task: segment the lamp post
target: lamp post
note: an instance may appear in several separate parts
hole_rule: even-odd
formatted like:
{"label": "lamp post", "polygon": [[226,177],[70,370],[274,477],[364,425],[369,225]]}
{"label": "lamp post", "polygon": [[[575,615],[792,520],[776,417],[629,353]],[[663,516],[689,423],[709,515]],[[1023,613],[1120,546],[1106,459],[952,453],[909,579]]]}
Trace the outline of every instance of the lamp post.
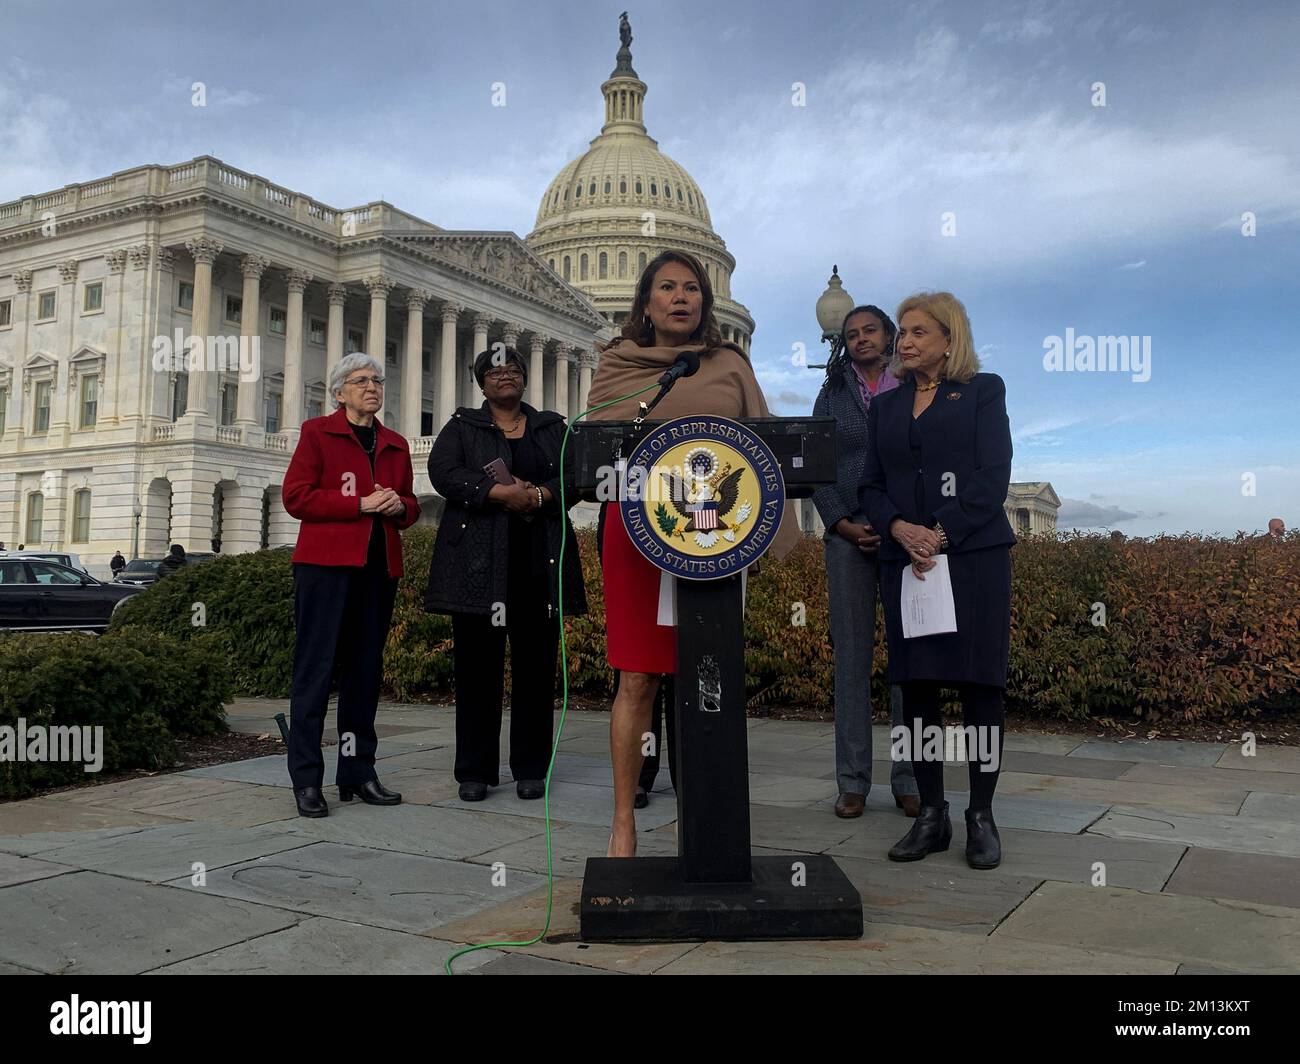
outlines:
{"label": "lamp post", "polygon": [[[840,349],[843,341],[840,331],[844,318],[855,305],[853,298],[843,288],[842,282],[838,275],[838,266],[833,264],[833,270],[826,289],[816,303],[816,317],[822,329],[822,342],[831,344],[829,358],[833,359]],[[807,368],[824,369],[827,364],[815,365],[810,364]]]}
{"label": "lamp post", "polygon": [[134,521],[132,548],[132,558],[139,558],[139,538],[140,522],[143,510],[140,498],[137,494],[134,498],[132,510]]}

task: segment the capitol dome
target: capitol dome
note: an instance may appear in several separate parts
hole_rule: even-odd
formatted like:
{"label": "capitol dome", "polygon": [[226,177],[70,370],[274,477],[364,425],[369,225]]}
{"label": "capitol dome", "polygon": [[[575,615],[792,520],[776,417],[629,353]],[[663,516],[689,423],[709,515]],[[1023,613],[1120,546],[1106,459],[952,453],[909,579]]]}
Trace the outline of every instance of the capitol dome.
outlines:
{"label": "capitol dome", "polygon": [[630,29],[626,27],[615,70],[601,88],[605,99],[605,123],[587,151],[566,165],[547,188],[539,207],[534,228],[525,242],[563,278],[588,296],[612,324],[622,324],[630,308],[637,280],[648,261],[670,247],[692,253],[704,263],[715,294],[715,315],[725,336],[748,350],[755,323],[744,306],[731,298],[731,278],[736,262],[713,229],[706,201],[697,184],[680,164],[660,151],[644,125],[643,108],[647,87],[631,66]]}

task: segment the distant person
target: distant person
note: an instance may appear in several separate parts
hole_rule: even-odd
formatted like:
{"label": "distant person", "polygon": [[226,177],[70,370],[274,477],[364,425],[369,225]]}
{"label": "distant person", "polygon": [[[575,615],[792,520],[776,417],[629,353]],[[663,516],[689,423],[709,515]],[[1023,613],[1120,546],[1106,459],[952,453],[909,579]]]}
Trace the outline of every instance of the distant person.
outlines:
{"label": "distant person", "polygon": [[[876,397],[898,388],[900,380],[887,369],[894,352],[897,328],[886,312],[873,305],[856,306],[842,322],[843,346],[837,349],[827,365],[826,378],[813,406],[813,415],[835,417],[838,443],[837,481],[815,493],[813,501],[825,526],[824,549],[831,640],[834,656],[834,704],[836,776],[839,793],[833,811],[840,818],[861,817],[872,783],[872,711],[871,684],[880,565],[878,555],[880,537],[859,505],[859,489],[867,443],[867,412]],[[919,814],[920,802],[910,760],[892,760],[890,781],[895,803],[914,819]],[[903,725],[902,690],[891,685],[891,716],[894,727]]]}
{"label": "distant person", "polygon": [[0,552],[7,550],[3,541],[0,541]]}
{"label": "distant person", "polygon": [[[110,568],[115,578],[126,566],[126,561],[119,549],[114,555],[110,561]],[[4,546],[0,543],[0,550]]]}
{"label": "distant person", "polygon": [[187,564],[187,558],[184,548],[179,544],[172,544],[169,553],[160,564],[158,574],[160,578],[178,570]]}
{"label": "distant person", "polygon": [[[1268,524],[1268,536],[1274,539],[1281,540],[1284,536],[1286,531],[1284,521],[1280,518],[1271,518]],[[0,545],[1,550],[3,545]]]}
{"label": "distant person", "polygon": [[21,551],[25,549],[25,544],[21,543],[20,543],[17,548],[20,552]]}

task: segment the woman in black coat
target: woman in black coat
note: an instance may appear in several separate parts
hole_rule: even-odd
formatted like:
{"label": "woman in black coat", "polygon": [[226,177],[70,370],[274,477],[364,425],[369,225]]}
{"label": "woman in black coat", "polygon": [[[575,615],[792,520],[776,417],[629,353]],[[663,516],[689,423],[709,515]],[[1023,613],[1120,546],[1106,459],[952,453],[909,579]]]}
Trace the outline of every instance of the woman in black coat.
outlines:
{"label": "woman in black coat", "polygon": [[[964,306],[950,294],[941,292],[910,296],[898,309],[899,334],[893,371],[904,383],[873,401],[867,412],[868,441],[860,503],[875,529],[888,530],[880,545],[881,583],[889,652],[889,680],[902,685],[907,739],[921,800],[920,815],[909,833],[889,851],[890,860],[913,861],[948,848],[952,833],[944,793],[942,751],[937,758],[924,739],[941,733],[940,687],[959,690],[967,733],[978,744],[969,766],[970,798],[966,814],[968,863],[975,868],[995,868],[1001,859],[1000,839],[990,809],[1000,767],[1010,623],[1011,574],[1010,547],[1017,541],[1003,508],[1009,484],[1012,448],[1003,381],[997,375],[980,373]],[[910,564],[919,580],[936,567],[935,555],[946,553],[955,609],[956,631],[904,639],[901,602],[904,569]]]}
{"label": "woman in black coat", "polygon": [[[431,562],[425,609],[452,614],[457,746],[455,773],[462,801],[483,801],[489,786],[497,786],[506,640],[510,642],[512,663],[511,770],[520,799],[542,798],[552,743],[557,651],[560,632],[560,548],[563,541],[563,614],[567,617],[587,612],[578,544],[567,515],[560,507],[560,452],[566,424],[559,413],[537,410],[522,402],[527,370],[524,359],[513,347],[480,352],[473,369],[486,398],[480,409],[459,408],[435,439],[428,463],[430,482],[446,501]],[[568,450],[565,503],[578,502]]]}

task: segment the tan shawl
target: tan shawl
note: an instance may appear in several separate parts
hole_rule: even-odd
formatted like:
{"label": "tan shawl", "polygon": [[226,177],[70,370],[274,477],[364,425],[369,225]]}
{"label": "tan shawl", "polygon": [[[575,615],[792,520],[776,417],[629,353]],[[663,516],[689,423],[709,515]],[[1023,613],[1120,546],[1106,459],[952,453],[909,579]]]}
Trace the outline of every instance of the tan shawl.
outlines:
{"label": "tan shawl", "polygon": [[[701,351],[700,369],[693,375],[679,380],[650,416],[650,420],[667,420],[694,414],[713,414],[734,419],[771,416],[748,359],[739,348],[727,341],[711,350],[697,343],[680,347],[642,347],[625,338],[602,352],[590,390],[587,405],[590,409],[655,383],[684,350]],[[788,554],[799,541],[801,535],[792,505],[787,504],[780,528],[770,550],[778,560]],[[638,402],[650,403],[659,390],[655,388],[634,399],[626,399],[590,416],[590,420],[632,420],[638,415]]]}

